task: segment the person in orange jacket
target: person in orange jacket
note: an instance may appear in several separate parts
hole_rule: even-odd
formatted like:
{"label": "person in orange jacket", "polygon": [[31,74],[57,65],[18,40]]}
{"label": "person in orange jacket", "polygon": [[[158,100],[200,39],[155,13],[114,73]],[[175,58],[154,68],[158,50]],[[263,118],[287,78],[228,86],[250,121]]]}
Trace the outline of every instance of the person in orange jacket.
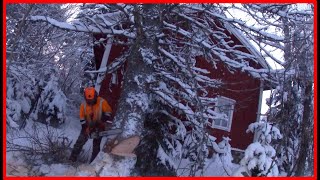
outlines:
{"label": "person in orange jacket", "polygon": [[69,160],[75,162],[82,149],[82,148],[92,134],[92,133],[96,133],[96,135],[93,139],[93,149],[91,158],[90,162],[92,162],[100,151],[100,145],[102,137],[97,136],[98,132],[106,130],[106,125],[109,126],[111,125],[111,113],[112,111],[110,106],[106,100],[101,97],[99,97],[97,93],[93,87],[89,87],[84,90],[84,94],[85,102],[82,103],[80,107],[80,121],[82,128],[79,136],[75,144],[70,156]]}

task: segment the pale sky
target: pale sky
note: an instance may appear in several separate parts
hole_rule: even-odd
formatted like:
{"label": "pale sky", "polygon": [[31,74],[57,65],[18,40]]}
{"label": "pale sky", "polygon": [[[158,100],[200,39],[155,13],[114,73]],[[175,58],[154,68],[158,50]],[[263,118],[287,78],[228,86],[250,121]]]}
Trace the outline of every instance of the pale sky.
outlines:
{"label": "pale sky", "polygon": [[269,98],[270,96],[270,92],[272,91],[269,90],[267,91],[263,91],[263,95],[261,105],[261,114],[265,114],[267,112],[268,108],[268,106],[266,104],[266,98]]}

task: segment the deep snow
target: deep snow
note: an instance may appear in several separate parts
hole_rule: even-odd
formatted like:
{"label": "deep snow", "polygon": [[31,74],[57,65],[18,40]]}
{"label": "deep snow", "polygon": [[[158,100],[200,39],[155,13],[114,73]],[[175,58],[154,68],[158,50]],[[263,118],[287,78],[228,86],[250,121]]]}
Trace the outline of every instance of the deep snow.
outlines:
{"label": "deep snow", "polygon": [[[115,161],[113,156],[110,155],[103,152],[100,152],[95,160],[91,164],[85,163],[87,162],[73,164],[69,163],[65,163],[47,164],[43,162],[38,163],[39,165],[35,166],[31,166],[24,162],[19,152],[6,152],[6,166],[7,176],[110,176],[114,177],[121,176],[130,176],[130,167],[133,167],[136,159],[131,157],[125,158],[119,158]],[[68,137],[72,141],[71,146],[72,148],[80,132],[81,127],[78,116],[79,112],[76,108],[68,107],[67,117],[65,123],[62,127],[57,129],[55,128],[49,127],[49,129],[54,130],[58,134],[63,134],[63,136]],[[221,159],[217,154],[210,159],[206,159],[205,166],[203,174],[197,172],[197,176],[228,176],[222,164]],[[178,176],[188,176],[188,171],[183,171],[183,169],[188,169],[189,161],[184,158],[181,162],[177,172]],[[83,160],[83,156],[91,154],[92,148],[92,140],[89,139],[83,148],[83,150],[79,157]],[[37,123],[29,120],[25,128],[28,132],[32,132],[32,125],[35,124],[39,127],[47,127],[41,123]],[[233,172],[240,166],[236,164],[231,164],[230,168]],[[27,145],[27,142],[22,139],[16,139],[15,142]],[[7,133],[7,138],[12,138],[13,136]],[[101,145],[108,139],[103,138]],[[87,157],[88,160],[91,157]]]}

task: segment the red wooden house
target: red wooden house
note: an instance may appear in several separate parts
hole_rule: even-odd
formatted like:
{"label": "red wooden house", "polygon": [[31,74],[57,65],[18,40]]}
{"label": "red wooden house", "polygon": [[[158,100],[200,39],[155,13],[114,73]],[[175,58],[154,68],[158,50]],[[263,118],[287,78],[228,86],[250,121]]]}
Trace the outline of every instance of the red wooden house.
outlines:
{"label": "red wooden house", "polygon": [[[217,138],[218,143],[224,135],[231,139],[230,144],[235,149],[244,150],[249,144],[253,142],[254,135],[245,133],[249,124],[261,119],[259,115],[261,106],[262,94],[264,87],[263,82],[256,78],[252,77],[249,73],[240,71],[240,70],[230,72],[226,66],[222,63],[217,64],[218,68],[214,69],[211,64],[200,57],[197,62],[197,66],[201,68],[206,69],[211,72],[209,76],[213,79],[220,79],[228,83],[219,90],[209,90],[209,96],[214,98],[218,94],[220,95],[218,104],[228,105],[223,109],[214,109],[218,111],[223,111],[228,115],[229,121],[221,120],[216,120],[211,129],[212,134]],[[100,96],[101,96],[108,100],[114,111],[116,110],[121,90],[120,86],[122,79],[122,73],[123,69],[120,69],[111,74],[107,74],[101,86]],[[257,51],[241,33],[231,27],[227,27],[225,30],[230,34],[235,44],[245,46],[240,50],[249,53],[258,57],[258,62],[250,61],[250,65],[256,68],[270,68],[262,57],[258,55]],[[108,65],[112,62],[122,53],[126,50],[126,47],[119,45],[112,45],[108,61]],[[94,49],[96,68],[99,69],[104,51],[104,46],[96,45]],[[100,39],[103,35],[97,34],[93,36],[97,39]]]}

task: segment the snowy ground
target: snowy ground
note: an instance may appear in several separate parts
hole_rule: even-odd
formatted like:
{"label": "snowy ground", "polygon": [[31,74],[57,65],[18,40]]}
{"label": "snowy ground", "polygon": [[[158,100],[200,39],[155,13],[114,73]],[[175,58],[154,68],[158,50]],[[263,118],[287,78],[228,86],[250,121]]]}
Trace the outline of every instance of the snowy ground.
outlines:
{"label": "snowy ground", "polygon": [[[221,177],[230,176],[233,174],[228,175],[228,174],[224,168],[221,160],[219,156],[214,156],[210,159],[206,159],[205,166],[203,172],[200,172],[196,173],[196,176],[213,177]],[[177,171],[178,176],[188,176],[189,171],[185,171],[182,169],[191,169],[187,167],[190,162],[184,159],[182,162],[181,168]],[[239,167],[239,165],[237,164],[231,164],[227,167],[233,172],[235,172]]]}
{"label": "snowy ground", "polygon": [[[28,165],[28,163],[24,162],[19,152],[7,152],[6,159],[7,164],[6,166],[7,176],[110,176],[130,176],[130,167],[133,167],[136,158],[124,158],[120,160],[114,161],[113,157],[105,153],[100,152],[95,160],[90,164],[85,162],[76,164],[64,163],[59,163],[47,164],[40,162],[35,166]],[[71,146],[72,148],[79,134],[81,128],[78,117],[79,112],[75,108],[68,111],[68,116],[64,125],[59,130],[49,127],[55,133],[68,137],[72,142]],[[217,155],[210,159],[207,159],[205,163],[206,165],[203,172],[196,175],[198,176],[229,176],[223,167],[221,160]],[[92,148],[92,140],[90,140],[84,145],[83,152],[79,155],[83,162],[83,157],[87,157],[91,154]],[[180,165],[181,169],[178,170],[178,176],[187,176],[188,172],[182,171],[183,167],[188,168],[188,160],[183,160]],[[26,128],[27,132],[32,132],[32,125],[34,125],[34,121],[28,121]],[[19,138],[14,141],[20,144],[26,144],[28,143],[21,138]],[[240,166],[232,163],[228,168],[233,171]],[[36,122],[37,127],[47,128],[46,126]],[[12,138],[12,135],[7,135],[7,138]],[[21,132],[20,137],[24,134]],[[69,153],[65,156],[68,157]],[[101,140],[105,141],[106,139]]]}

